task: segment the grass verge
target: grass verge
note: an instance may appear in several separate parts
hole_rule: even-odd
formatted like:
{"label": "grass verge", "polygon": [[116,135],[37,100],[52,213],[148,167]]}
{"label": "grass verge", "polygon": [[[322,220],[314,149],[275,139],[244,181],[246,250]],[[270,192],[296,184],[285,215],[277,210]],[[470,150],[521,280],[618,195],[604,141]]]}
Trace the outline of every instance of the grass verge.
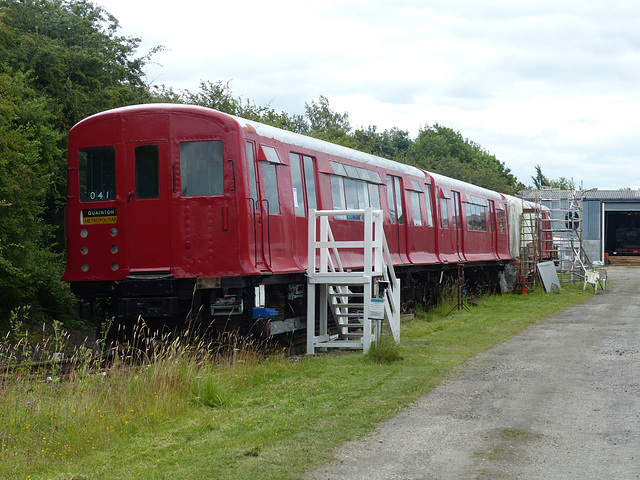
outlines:
{"label": "grass verge", "polygon": [[433,312],[402,324],[402,343],[398,349],[384,347],[379,357],[337,352],[315,356],[293,357],[274,355],[265,358],[250,349],[240,349],[229,355],[213,360],[207,352],[189,347],[176,348],[135,368],[112,368],[104,375],[83,375],[66,382],[36,382],[16,376],[0,385],[0,478],[76,480],[111,479],[182,479],[186,478],[247,479],[298,479],[315,466],[332,458],[334,449],[344,441],[363,434],[440,383],[453,369],[473,356],[501,342],[549,314],[592,296],[570,285],[557,294],[532,293],[523,296],[509,295],[485,298],[469,311],[451,311],[447,304]]}

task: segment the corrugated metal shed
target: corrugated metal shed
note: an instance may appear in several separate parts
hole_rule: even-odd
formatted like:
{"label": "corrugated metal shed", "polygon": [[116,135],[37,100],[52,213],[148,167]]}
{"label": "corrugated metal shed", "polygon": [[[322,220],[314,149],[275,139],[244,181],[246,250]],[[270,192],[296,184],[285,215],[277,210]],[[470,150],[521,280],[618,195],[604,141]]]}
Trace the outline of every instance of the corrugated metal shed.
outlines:
{"label": "corrugated metal shed", "polygon": [[[592,260],[604,261],[605,253],[609,254],[612,258],[616,255],[626,255],[620,252],[619,247],[624,246],[619,242],[623,231],[640,229],[640,190],[624,190],[593,189],[582,191],[573,191],[548,188],[539,190],[529,189],[520,192],[523,198],[531,201],[538,202],[554,210],[564,211],[576,208],[580,211],[583,247]],[[638,261],[640,264],[640,256],[637,256]]]}

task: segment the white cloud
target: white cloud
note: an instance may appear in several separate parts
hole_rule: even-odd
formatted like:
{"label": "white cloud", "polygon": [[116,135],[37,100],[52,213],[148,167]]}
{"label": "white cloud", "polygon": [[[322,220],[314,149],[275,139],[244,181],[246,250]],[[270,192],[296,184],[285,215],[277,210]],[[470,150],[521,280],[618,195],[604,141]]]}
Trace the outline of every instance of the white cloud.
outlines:
{"label": "white cloud", "polygon": [[380,130],[397,127],[415,135],[420,127],[436,122],[454,129],[497,156],[526,184],[538,163],[549,178],[571,177],[591,188],[640,187],[639,147],[640,107],[640,5],[631,1],[618,2],[563,0],[508,2],[503,0],[438,2],[419,0],[333,0],[310,2],[289,0],[229,2],[182,1],[177,8],[165,9],[150,1],[103,0],[102,4],[121,21],[122,34],[144,38],[140,54],[160,43],[169,49],[153,57],[158,64],[149,68],[149,80],[179,89],[197,90],[200,80],[230,81],[234,94],[288,113],[303,113],[305,104],[325,94],[336,111],[348,113],[353,127],[375,125]]}

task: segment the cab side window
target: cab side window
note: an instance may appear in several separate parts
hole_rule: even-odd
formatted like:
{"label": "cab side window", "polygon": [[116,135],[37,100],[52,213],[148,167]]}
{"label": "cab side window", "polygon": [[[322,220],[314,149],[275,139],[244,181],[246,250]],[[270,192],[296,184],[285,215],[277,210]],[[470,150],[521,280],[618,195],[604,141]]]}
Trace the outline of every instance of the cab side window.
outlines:
{"label": "cab side window", "polygon": [[221,195],[224,193],[223,184],[223,154],[222,141],[197,141],[193,142],[184,142],[180,143],[180,171],[182,187],[182,195],[187,197],[194,196],[210,196]]}

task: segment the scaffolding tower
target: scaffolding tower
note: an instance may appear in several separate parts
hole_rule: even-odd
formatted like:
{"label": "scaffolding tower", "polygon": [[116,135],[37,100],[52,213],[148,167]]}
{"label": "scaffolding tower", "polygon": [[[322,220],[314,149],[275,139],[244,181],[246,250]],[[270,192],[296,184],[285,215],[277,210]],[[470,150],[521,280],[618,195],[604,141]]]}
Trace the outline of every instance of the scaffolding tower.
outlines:
{"label": "scaffolding tower", "polygon": [[584,249],[582,239],[584,190],[579,189],[563,190],[555,188],[544,187],[537,190],[528,190],[523,193],[523,198],[535,204],[535,208],[523,208],[521,247],[521,257],[528,267],[534,266],[538,261],[553,260],[561,282],[573,282],[586,279],[586,272],[593,270],[593,266]]}
{"label": "scaffolding tower", "polygon": [[542,256],[541,246],[540,217],[540,207],[538,202],[526,202],[522,200],[522,210],[520,222],[520,234],[519,255],[520,263],[519,280],[522,287],[531,288],[535,288],[537,283],[536,266],[541,260]]}

